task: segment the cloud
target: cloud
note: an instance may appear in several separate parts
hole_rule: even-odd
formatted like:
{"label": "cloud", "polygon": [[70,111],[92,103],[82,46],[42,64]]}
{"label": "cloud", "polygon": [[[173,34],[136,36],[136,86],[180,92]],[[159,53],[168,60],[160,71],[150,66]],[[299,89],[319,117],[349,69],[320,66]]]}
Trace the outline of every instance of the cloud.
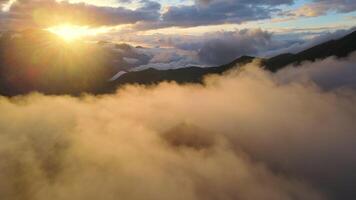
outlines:
{"label": "cloud", "polygon": [[108,43],[103,46],[106,48],[110,51],[112,52],[112,58],[114,61],[114,65],[116,65],[118,69],[124,70],[128,70],[139,66],[148,64],[152,58],[153,56],[149,54],[145,53],[145,51],[125,43],[118,44],[112,43]]}
{"label": "cloud", "polygon": [[[330,11],[334,11],[342,13],[346,13],[351,12],[356,10],[356,4],[354,1],[344,0],[316,0],[314,5],[320,5],[320,10]],[[322,11],[318,11],[321,12],[322,14]]]}
{"label": "cloud", "polygon": [[138,23],[136,27],[138,29],[151,29],[167,27],[190,27],[206,25],[227,24],[227,23],[238,24],[243,22],[252,21],[270,18],[274,12],[279,11],[278,5],[279,6],[293,3],[293,0],[273,0],[265,1],[255,0],[251,1],[241,0],[206,0],[202,1],[195,1],[195,4],[191,5],[170,6],[162,13],[161,20],[147,23]]}
{"label": "cloud", "polygon": [[[266,1],[258,0],[196,0],[189,3],[182,3],[164,4],[159,1],[143,0],[128,1],[128,0],[116,1],[122,3],[117,6],[113,6],[84,1],[75,1],[76,3],[65,0],[60,1],[52,0],[14,0],[10,2],[2,0],[0,4],[7,6],[2,6],[3,11],[0,15],[2,29],[22,29],[30,27],[46,27],[58,24],[69,23],[73,23],[81,25],[100,26],[130,25],[126,27],[132,31],[136,31],[149,30],[170,27],[191,27],[212,25],[233,24],[239,24],[251,21],[255,21],[274,18],[277,16],[283,16],[281,20],[296,19],[300,17],[313,17],[327,14],[331,12],[343,13],[347,13],[355,11],[356,5],[348,0],[314,0],[308,3],[304,3],[299,8],[295,9],[291,7],[296,2],[293,0],[270,0]],[[135,9],[128,8],[127,4],[135,5]],[[162,10],[162,5],[166,5],[163,9]]]}
{"label": "cloud", "polygon": [[255,55],[259,53],[259,51],[268,46],[271,41],[271,33],[264,31],[260,29],[244,29],[239,31],[231,32],[221,32],[216,34],[208,35],[206,41],[203,42],[198,54],[199,57],[202,62],[210,64],[217,65],[225,64],[232,61],[241,56],[246,55]]}
{"label": "cloud", "polygon": [[141,1],[141,7],[133,10],[122,7],[110,7],[98,6],[82,3],[70,3],[66,1],[59,2],[54,0],[17,0],[17,2],[12,5],[9,11],[4,14],[8,17],[3,17],[6,21],[6,27],[10,29],[13,28],[44,27],[52,26],[58,24],[71,23],[80,25],[103,26],[113,26],[123,24],[133,24],[140,21],[156,21],[160,16],[160,11],[161,7],[160,4],[152,1]]}
{"label": "cloud", "polygon": [[[179,52],[183,50],[185,52],[191,52],[191,55],[197,54],[195,58],[191,56],[190,65],[214,66],[228,63],[243,55],[262,57],[270,57],[285,53],[297,53],[311,47],[331,40],[340,38],[354,31],[354,28],[350,29],[342,29],[335,31],[323,30],[325,29],[310,31],[308,29],[302,30],[292,30],[287,33],[276,33],[260,29],[243,29],[231,31],[222,31],[206,33],[201,35],[166,35],[162,34],[148,35],[133,35],[120,37],[120,39],[125,41],[143,43],[149,46],[167,47],[175,49],[175,52]],[[162,57],[166,59],[172,58],[171,54]],[[166,54],[171,51],[166,50]],[[170,68],[167,65],[166,61],[166,68]],[[189,62],[189,59],[183,59]],[[188,65],[180,65],[183,67]],[[176,53],[176,56],[181,54]]]}
{"label": "cloud", "polygon": [[244,0],[195,0],[196,5],[203,5],[221,3],[219,4],[227,3],[242,4],[261,5],[273,6],[286,4],[290,4],[294,3],[294,0],[254,0],[250,1]]}
{"label": "cloud", "polygon": [[[104,4],[86,3],[86,1],[75,1],[76,3],[65,0],[61,1],[51,0],[14,0],[14,3],[8,3],[3,9],[0,16],[2,29],[22,29],[32,27],[41,28],[64,23],[73,23],[78,25],[105,26],[130,25],[126,27],[132,31],[136,31],[149,30],[170,27],[191,27],[212,25],[233,24],[239,24],[251,21],[255,21],[274,18],[279,15],[288,19],[295,19],[301,17],[313,17],[327,14],[334,11],[340,13],[345,13],[355,11],[356,5],[346,0],[326,0],[328,1],[315,0],[309,3],[304,3],[301,7],[294,9],[290,6],[295,4],[295,0],[270,0],[266,1],[258,0],[199,0],[189,3],[162,3],[159,1],[143,0],[127,1],[129,0],[118,1],[120,6],[112,6]],[[127,4],[134,5],[134,9],[128,7]],[[2,6],[6,1],[0,1]],[[163,9],[162,10],[162,5],[166,5]]]}
{"label": "cloud", "polygon": [[[356,30],[356,28],[354,27],[349,29],[341,29],[333,31],[328,30],[314,31],[302,30],[304,29],[298,30],[299,29],[291,30],[285,34],[276,34],[272,35],[271,41],[268,46],[260,55],[269,57],[274,56],[285,53],[298,53],[304,50],[331,40],[335,40],[343,37],[351,33]],[[293,31],[295,33],[289,33]]]}
{"label": "cloud", "polygon": [[174,48],[166,48],[162,47],[164,48],[150,48],[140,49],[139,51],[147,55],[151,56],[152,59],[146,64],[138,66],[135,70],[141,70],[151,68],[159,69],[164,70],[170,69],[181,68],[192,66],[196,66],[201,64],[198,57],[196,52],[192,51],[188,51]]}
{"label": "cloud", "polygon": [[[240,29],[242,30],[212,32],[199,35],[167,35],[163,34],[143,35],[135,33],[129,34],[117,34],[112,39],[123,43],[108,42],[111,36],[100,41],[95,44],[81,49],[86,49],[81,56],[95,58],[98,62],[87,61],[87,59],[76,62],[78,66],[94,66],[84,68],[89,69],[93,69],[101,71],[108,75],[102,76],[108,79],[121,71],[140,70],[149,68],[164,69],[173,69],[194,66],[209,67],[228,63],[243,55],[262,57],[269,57],[283,53],[296,53],[326,41],[339,38],[353,31],[355,29],[345,30],[340,30],[333,32],[308,32],[304,30],[293,30],[298,33],[279,34],[259,29]],[[28,82],[38,82],[36,78],[32,78],[23,84],[27,77],[34,77],[34,72],[30,64],[31,57],[37,57],[37,69],[44,69],[48,68],[47,60],[58,60],[58,62],[52,63],[50,69],[67,68],[71,68],[71,62],[65,62],[66,59],[57,59],[65,51],[69,52],[70,46],[63,45],[55,36],[46,31],[36,30],[31,30],[16,34],[11,34],[11,32],[0,37],[0,46],[3,50],[0,54],[3,58],[1,62],[3,68],[14,77],[23,77],[20,79],[13,78],[12,80],[4,79],[5,74],[2,80],[7,80],[1,85],[8,85],[12,92],[15,86],[19,86],[32,87]],[[66,83],[70,82],[62,77],[68,77],[69,73],[64,76],[63,72],[55,72],[57,80],[62,80]],[[66,58],[72,60],[75,56],[67,53]],[[91,80],[94,80],[91,74],[93,72],[89,70],[87,74]],[[29,52],[20,55],[15,53],[19,51],[20,48],[22,52]],[[41,83],[41,88],[45,88],[49,83]],[[18,35],[26,35],[24,40],[19,39]],[[87,51],[88,47],[95,48],[95,51]],[[80,76],[85,78],[83,70]],[[82,42],[76,41],[77,46]],[[132,44],[142,45],[136,47]],[[49,76],[54,80],[54,75]],[[80,81],[75,81],[78,86]],[[38,49],[36,53],[33,48]],[[53,52],[50,57],[49,52]],[[83,81],[87,85],[87,81]]]}
{"label": "cloud", "polygon": [[162,49],[161,52],[157,50],[153,52],[160,53],[155,57],[165,58],[166,64],[176,60],[184,61],[181,66],[182,67],[189,65],[198,65],[209,66],[225,64],[243,55],[256,55],[264,51],[275,42],[271,40],[273,33],[259,29],[240,29],[242,30],[211,32],[196,36],[197,35],[166,35],[162,34],[146,35],[133,35],[120,37],[120,39],[125,41],[143,43],[149,46],[153,46]]}
{"label": "cloud", "polygon": [[197,57],[196,52],[167,47],[156,47],[144,48],[139,46],[137,47],[124,43],[121,44],[107,43],[103,46],[112,52],[112,59],[114,60],[114,64],[118,66],[117,69],[129,71],[134,70],[134,71],[146,69],[150,68],[163,69],[183,68],[184,67],[200,64],[199,59]]}
{"label": "cloud", "polygon": [[[238,71],[233,71],[222,76],[212,76],[206,79],[205,85],[178,85],[174,83],[163,83],[154,87],[128,86],[111,95],[74,97],[34,94],[26,96],[0,99],[0,111],[7,114],[0,115],[0,198],[9,200],[76,199],[174,199],[194,200],[205,199],[284,199],[354,199],[355,193],[353,185],[355,181],[354,170],[356,166],[355,151],[355,141],[356,93],[351,89],[323,91],[313,83],[313,75],[308,83],[292,76],[287,82],[279,76],[262,70],[254,63]],[[302,67],[300,74],[328,74],[328,80],[339,79],[343,73],[326,73],[332,68],[355,67],[344,63],[354,63],[354,57],[347,61],[339,61],[330,59]],[[316,71],[306,69],[315,65],[320,65]],[[286,69],[288,74],[297,69]]]}
{"label": "cloud", "polygon": [[356,54],[354,53],[347,58],[348,59],[338,60],[332,57],[316,62],[307,62],[303,63],[301,67],[296,68],[292,66],[285,68],[281,69],[276,75],[280,80],[284,80],[285,83],[297,80],[301,82],[306,81],[306,82],[311,81],[321,88],[328,90],[339,88],[341,87],[352,88],[356,89],[356,70],[355,66],[356,60]]}
{"label": "cloud", "polygon": [[142,44],[148,48],[137,50],[153,59],[145,63],[136,66],[142,66],[137,69],[144,69],[152,67],[159,69],[167,69],[191,66],[215,66],[228,63],[243,55],[262,57],[270,57],[285,53],[297,53],[311,47],[331,40],[340,38],[354,31],[354,27],[350,29],[343,29],[332,31],[321,29],[322,30],[294,29],[287,32],[289,33],[276,33],[260,29],[243,29],[231,31],[225,31],[211,32],[200,35],[155,34],[151,35],[130,34],[116,35],[117,39],[124,42]]}
{"label": "cloud", "polygon": [[303,5],[297,9],[286,12],[286,14],[290,16],[301,17],[315,17],[328,14],[329,12],[346,13],[352,12],[356,10],[356,4],[354,1],[344,0],[314,0],[313,2],[309,3]]}

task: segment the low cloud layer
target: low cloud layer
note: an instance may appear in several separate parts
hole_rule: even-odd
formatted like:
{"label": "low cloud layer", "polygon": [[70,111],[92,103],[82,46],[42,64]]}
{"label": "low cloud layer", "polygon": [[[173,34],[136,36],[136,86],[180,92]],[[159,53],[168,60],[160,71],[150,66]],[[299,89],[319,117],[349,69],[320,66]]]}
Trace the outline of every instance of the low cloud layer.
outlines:
{"label": "low cloud layer", "polygon": [[292,82],[298,80],[299,82],[310,83],[315,84],[322,89],[327,90],[331,90],[343,88],[349,88],[356,89],[356,79],[355,81],[356,73],[356,69],[355,65],[356,61],[356,54],[354,53],[346,59],[338,60],[332,57],[316,62],[304,62],[301,67],[296,68],[291,66],[278,71],[276,77],[284,83]]}
{"label": "low cloud layer", "polygon": [[[243,29],[231,31],[222,31],[212,32],[197,36],[195,35],[166,35],[162,34],[148,35],[120,35],[117,38],[124,42],[144,44],[151,48],[139,49],[140,52],[156,58],[144,64],[141,64],[141,69],[152,67],[160,69],[167,69],[198,65],[201,66],[216,66],[228,63],[242,56],[270,57],[286,53],[297,53],[312,47],[328,41],[338,39],[356,30],[354,27],[350,29],[342,29],[335,31],[328,31],[322,30],[318,32],[309,32],[305,30],[300,30],[295,33],[275,33],[260,29]],[[293,29],[291,32],[297,31]]]}
{"label": "low cloud layer", "polygon": [[348,87],[332,87],[328,90],[323,89],[320,77],[326,77],[330,84],[345,74],[329,72],[355,71],[355,54],[347,60],[338,61],[331,58],[296,69],[288,68],[276,74],[263,71],[256,62],[238,71],[233,71],[221,76],[213,76],[206,79],[205,85],[179,85],[172,83],[165,83],[152,87],[128,86],[119,90],[116,94],[97,97],[87,96],[79,98],[64,96],[46,96],[39,94],[10,98],[2,97],[0,101],[0,130],[0,199],[14,200],[117,199],[170,199],[174,200],[239,199],[273,200],[304,199],[308,200],[337,199],[354,199],[356,195],[354,189],[356,160],[354,155],[356,144],[356,124],[356,92]]}
{"label": "low cloud layer", "polygon": [[207,41],[206,39],[199,50],[198,56],[202,62],[217,65],[221,64],[225,64],[232,61],[241,56],[246,55],[256,55],[260,51],[271,43],[272,43],[271,38],[272,34],[266,31],[263,31],[259,29],[245,29],[240,31],[230,32],[222,32],[217,34],[213,34],[207,37]]}

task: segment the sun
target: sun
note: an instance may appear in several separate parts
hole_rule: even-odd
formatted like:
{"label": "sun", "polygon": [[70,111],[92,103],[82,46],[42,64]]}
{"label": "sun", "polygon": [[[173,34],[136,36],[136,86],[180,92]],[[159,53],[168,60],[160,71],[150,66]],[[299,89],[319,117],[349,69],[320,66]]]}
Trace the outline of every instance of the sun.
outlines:
{"label": "sun", "polygon": [[65,25],[60,25],[51,27],[46,29],[46,30],[55,34],[67,41],[71,41],[79,39],[87,36],[91,36],[96,35],[102,31],[96,29],[92,29],[87,26],[80,26],[76,25],[64,24]]}

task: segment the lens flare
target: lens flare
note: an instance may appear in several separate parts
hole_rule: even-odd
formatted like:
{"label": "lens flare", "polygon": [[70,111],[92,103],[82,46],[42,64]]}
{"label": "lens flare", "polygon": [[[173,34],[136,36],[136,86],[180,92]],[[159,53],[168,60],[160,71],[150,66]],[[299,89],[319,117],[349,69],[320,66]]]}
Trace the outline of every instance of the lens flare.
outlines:
{"label": "lens flare", "polygon": [[10,0],[7,2],[2,4],[1,7],[1,11],[4,12],[8,12],[11,8],[14,3],[16,3],[17,0]]}
{"label": "lens flare", "polygon": [[65,24],[66,25],[60,25],[51,27],[46,29],[46,30],[55,34],[61,37],[67,41],[71,41],[85,37],[90,36],[94,36],[98,34],[106,32],[106,30],[104,29],[96,28],[98,29],[91,28],[87,26],[81,26]]}

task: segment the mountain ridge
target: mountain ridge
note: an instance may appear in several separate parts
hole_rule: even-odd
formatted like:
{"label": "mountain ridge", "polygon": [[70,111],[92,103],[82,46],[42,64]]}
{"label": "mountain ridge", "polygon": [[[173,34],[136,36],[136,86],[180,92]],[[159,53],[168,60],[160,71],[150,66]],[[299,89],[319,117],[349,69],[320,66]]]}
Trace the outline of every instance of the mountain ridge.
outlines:
{"label": "mountain ridge", "polygon": [[[117,87],[124,84],[151,84],[158,83],[162,81],[174,81],[178,83],[201,83],[205,75],[212,74],[220,74],[238,65],[243,65],[250,62],[257,57],[245,56],[241,56],[241,57],[227,64],[215,67],[208,67],[204,68],[200,67],[191,67],[175,69],[163,70],[148,69],[140,71],[130,72],[123,75],[113,82],[111,87]],[[307,49],[295,54],[287,53],[282,54],[266,59],[261,59],[262,67],[270,71],[275,72],[289,65],[298,65],[302,62],[307,61],[314,61],[318,59],[323,59],[331,56],[335,56],[339,58],[345,57],[356,50],[356,31],[354,31],[349,34],[337,40],[330,40]]]}
{"label": "mountain ridge", "polygon": [[354,31],[349,34],[341,38],[335,40],[331,40],[314,46],[299,52],[295,54],[289,53],[281,54],[268,59],[263,62],[263,65],[265,65],[265,68],[271,71],[275,72],[284,67],[293,63],[297,65],[304,61],[314,61],[318,59],[323,59],[331,56],[335,56],[340,58],[345,57],[352,52],[356,50],[356,31]]}
{"label": "mountain ridge", "polygon": [[[101,51],[99,46],[90,46],[83,44],[79,47],[84,50],[80,55],[76,50],[65,44],[58,38],[46,32],[28,31],[24,33],[28,36],[22,38],[12,37],[12,34],[3,34],[6,36],[0,39],[0,95],[7,96],[14,96],[27,94],[33,92],[38,92],[53,95],[59,95],[64,94],[77,96],[84,93],[97,94],[103,94],[115,92],[117,88],[129,84],[136,84],[149,85],[156,84],[163,81],[173,81],[180,84],[191,83],[202,83],[205,76],[211,74],[221,74],[237,66],[241,66],[253,61],[255,59],[260,59],[263,68],[270,71],[275,72],[289,65],[297,65],[305,61],[313,61],[331,56],[340,58],[345,57],[352,52],[356,50],[356,30],[339,39],[328,41],[304,50],[295,54],[287,53],[278,55],[267,59],[263,59],[250,56],[242,56],[227,64],[214,67],[197,67],[195,66],[182,68],[163,70],[159,70],[151,68],[140,71],[129,71],[119,75],[116,80],[107,81],[117,73],[113,64],[109,62],[112,58],[111,53]],[[61,57],[61,55],[67,55],[71,53],[76,53],[69,57]],[[28,58],[38,58],[39,54],[43,60]],[[72,67],[72,62],[80,66]],[[39,34],[44,34],[43,37],[35,37]],[[49,41],[56,43],[49,46]],[[34,45],[30,41],[37,41]],[[88,59],[80,59],[85,56]],[[48,49],[43,49],[44,45]]]}

